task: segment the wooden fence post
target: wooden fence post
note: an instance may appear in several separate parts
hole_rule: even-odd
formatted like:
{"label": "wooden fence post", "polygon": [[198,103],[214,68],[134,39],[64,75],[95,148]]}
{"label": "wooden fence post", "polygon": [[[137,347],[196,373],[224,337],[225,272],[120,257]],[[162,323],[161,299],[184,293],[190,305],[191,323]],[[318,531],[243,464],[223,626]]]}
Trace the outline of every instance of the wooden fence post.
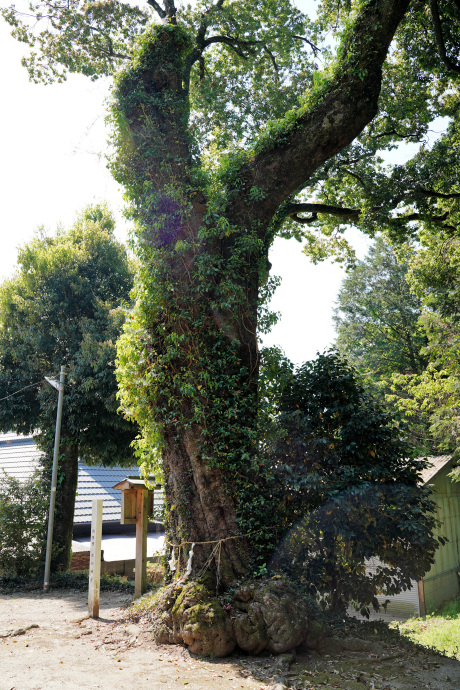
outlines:
{"label": "wooden fence post", "polygon": [[101,566],[101,548],[103,499],[93,499],[92,504],[91,538],[90,555],[89,583],[88,600],[88,610],[90,617],[95,618],[99,617],[100,578]]}
{"label": "wooden fence post", "polygon": [[147,548],[147,537],[149,506],[149,492],[146,487],[137,489],[136,522],[136,553],[135,576],[135,599],[145,593],[146,589],[146,570]]}

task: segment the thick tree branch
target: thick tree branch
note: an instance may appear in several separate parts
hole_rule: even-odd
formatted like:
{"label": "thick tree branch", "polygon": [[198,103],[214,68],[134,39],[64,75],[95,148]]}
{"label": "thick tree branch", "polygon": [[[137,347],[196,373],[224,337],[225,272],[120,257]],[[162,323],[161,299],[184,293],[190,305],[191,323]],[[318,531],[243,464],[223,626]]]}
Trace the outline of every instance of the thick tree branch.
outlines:
{"label": "thick tree branch", "polygon": [[[354,140],[377,113],[382,74],[382,66],[396,30],[410,4],[410,0],[369,0],[355,21],[341,50],[342,59],[329,85],[308,109],[300,109],[295,120],[291,114],[284,127],[257,145],[253,157],[242,164],[238,178],[238,191],[229,210],[237,222],[251,223],[253,217],[260,220],[261,233],[283,202],[305,184],[311,174],[326,161]],[[252,188],[260,189],[262,193],[257,201],[250,197]]]}
{"label": "thick tree branch", "polygon": [[439,192],[433,190],[421,189],[417,191],[422,196],[439,198],[444,199],[451,199],[460,198],[460,193],[451,193],[447,194]]}
{"label": "thick tree branch", "polygon": [[[195,62],[202,61],[202,55],[205,48],[205,35],[210,23],[212,13],[213,13],[221,9],[225,0],[218,0],[215,4],[210,7],[207,11],[202,14],[199,28],[196,37],[195,46],[188,56],[185,62],[183,81],[185,91],[189,92],[191,70]],[[204,65],[202,70],[200,67],[200,72],[204,72]]]}
{"label": "thick tree branch", "polygon": [[[358,221],[361,213],[361,209],[354,209],[342,207],[338,207],[326,204],[316,203],[295,203],[286,205],[286,212],[297,222],[304,224],[309,224],[315,221],[318,213],[330,215],[341,218],[348,221]],[[305,219],[298,216],[299,213],[312,213],[313,216]]]}
{"label": "thick tree branch", "polygon": [[447,211],[441,215],[434,215],[430,216],[426,214],[412,213],[407,215],[403,215],[389,220],[389,225],[400,226],[411,221],[428,221],[440,227],[445,230],[458,234],[458,228],[455,226],[444,222],[449,216],[449,212]]}
{"label": "thick tree branch", "polygon": [[164,0],[164,6],[166,11],[166,15],[168,19],[172,24],[176,24],[176,9],[175,5],[174,0]]}
{"label": "thick tree branch", "polygon": [[441,59],[448,68],[460,74],[460,65],[451,60],[447,53],[443,35],[442,26],[439,11],[438,0],[430,0],[430,8],[436,41]]}
{"label": "thick tree branch", "polygon": [[316,58],[318,54],[318,53],[322,52],[318,47],[305,37],[297,35],[293,35],[293,38],[306,42],[312,49],[315,56]]}
{"label": "thick tree branch", "polygon": [[199,65],[199,75],[200,81],[203,81],[205,76],[205,64],[204,59],[202,55],[201,54],[198,61]]}
{"label": "thick tree branch", "polygon": [[247,41],[239,39],[235,37],[220,35],[216,35],[207,39],[203,42],[202,51],[211,44],[220,43],[226,44],[235,49],[238,54],[244,56],[242,49],[245,49],[249,53],[253,52],[252,49],[253,46],[262,42],[260,41]]}
{"label": "thick tree branch", "polygon": [[156,0],[147,0],[147,4],[149,4],[157,13],[162,19],[166,18],[166,12],[159,4]]}
{"label": "thick tree branch", "polygon": [[[335,206],[327,204],[299,202],[287,204],[284,208],[286,213],[293,220],[298,223],[306,225],[312,224],[318,220],[318,214],[322,214],[336,217],[348,223],[358,222],[362,213],[361,209],[357,209]],[[455,226],[449,225],[444,222],[449,216],[449,211],[445,211],[442,215],[433,215],[416,213],[404,214],[388,219],[389,225],[396,225],[400,226],[408,222],[427,220],[446,229],[452,230],[456,230]],[[312,215],[305,218],[297,215],[301,213],[310,213]],[[398,199],[393,201],[393,209],[397,206],[400,200]],[[382,208],[376,205],[372,210],[377,212]]]}
{"label": "thick tree branch", "polygon": [[291,219],[300,224],[306,225],[310,225],[314,223],[318,220],[318,214],[314,212],[311,216],[307,217],[301,217],[296,214],[297,213],[293,213],[290,215]]}

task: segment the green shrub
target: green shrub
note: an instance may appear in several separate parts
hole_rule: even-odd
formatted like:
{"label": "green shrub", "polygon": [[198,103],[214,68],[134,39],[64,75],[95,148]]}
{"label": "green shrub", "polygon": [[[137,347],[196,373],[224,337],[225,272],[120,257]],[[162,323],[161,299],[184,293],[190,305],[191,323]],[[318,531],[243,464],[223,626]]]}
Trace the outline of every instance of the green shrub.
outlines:
{"label": "green shrub", "polygon": [[437,614],[442,617],[447,619],[450,618],[458,618],[460,615],[460,597],[458,597],[445,603],[439,610],[435,610],[433,613]]}
{"label": "green shrub", "polygon": [[7,575],[35,577],[43,569],[45,557],[48,504],[48,499],[42,476],[37,470],[32,477],[25,482],[21,482],[15,478],[4,474],[0,486],[0,574]]}

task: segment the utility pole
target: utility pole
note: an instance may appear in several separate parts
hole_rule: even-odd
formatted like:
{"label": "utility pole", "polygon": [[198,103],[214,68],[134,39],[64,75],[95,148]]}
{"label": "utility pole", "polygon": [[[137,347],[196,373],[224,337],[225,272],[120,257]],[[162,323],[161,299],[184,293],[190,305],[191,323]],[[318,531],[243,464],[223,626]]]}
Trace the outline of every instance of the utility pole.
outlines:
{"label": "utility pole", "polygon": [[49,589],[50,570],[53,530],[56,491],[57,474],[59,451],[60,437],[62,414],[64,387],[65,367],[61,366],[59,383],[47,377],[44,377],[48,383],[59,391],[55,437],[51,487],[48,528],[44,582],[44,591],[48,593]]}

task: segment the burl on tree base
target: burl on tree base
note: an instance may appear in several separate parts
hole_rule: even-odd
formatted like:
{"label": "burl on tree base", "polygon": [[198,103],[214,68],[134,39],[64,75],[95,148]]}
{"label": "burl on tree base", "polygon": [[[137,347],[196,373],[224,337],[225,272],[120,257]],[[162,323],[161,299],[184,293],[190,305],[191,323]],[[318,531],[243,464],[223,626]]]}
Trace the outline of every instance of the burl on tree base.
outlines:
{"label": "burl on tree base", "polygon": [[266,580],[248,581],[234,591],[231,598],[227,595],[228,604],[223,603],[216,594],[216,580],[210,572],[196,581],[178,580],[165,587],[153,615],[153,634],[156,642],[173,644],[186,643],[190,652],[205,656],[221,657],[228,656],[237,648],[249,654],[258,654],[264,651],[281,654],[300,645],[317,650],[327,635],[325,627],[313,619],[309,606],[284,578]]}

